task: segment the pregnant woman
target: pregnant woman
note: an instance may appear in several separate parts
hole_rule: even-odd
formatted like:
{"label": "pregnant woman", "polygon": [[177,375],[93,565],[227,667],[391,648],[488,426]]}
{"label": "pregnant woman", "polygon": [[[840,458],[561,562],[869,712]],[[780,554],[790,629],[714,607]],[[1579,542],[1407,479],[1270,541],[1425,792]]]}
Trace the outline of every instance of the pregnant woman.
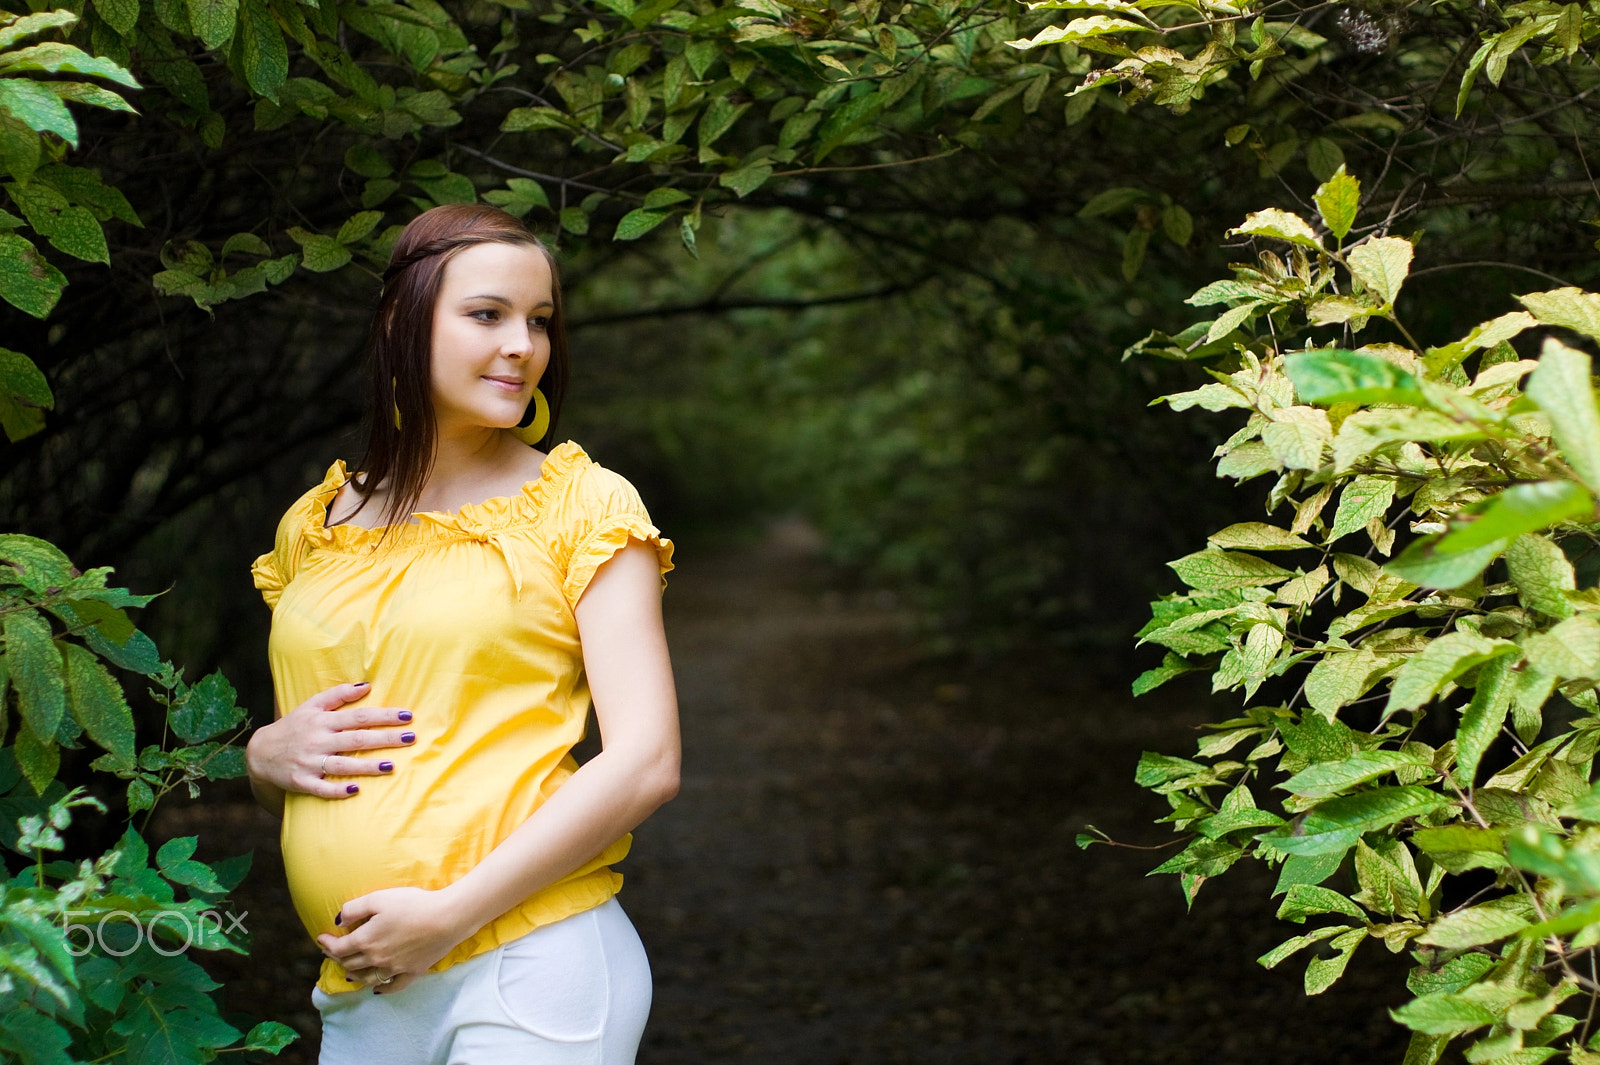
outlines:
{"label": "pregnant woman", "polygon": [[[569,441],[544,449],[569,376],[559,283],[550,253],[515,217],[484,205],[443,205],[408,224],[394,248],[368,342],[371,404],[366,452],[354,475],[340,461],[282,517],[273,550],[256,561],[252,575],[273,613],[269,651],[278,715],[252,735],[246,755],[256,798],[282,817],[283,858],[296,911],[326,957],[312,997],[322,1019],[321,1065],[627,1064],[633,1061],[651,1001],[650,970],[639,938],[615,898],[622,878],[610,868],[628,853],[632,830],[677,791],[679,759],[677,708],[659,601],[672,554],[631,485]],[[569,751],[582,738],[592,698],[603,749],[580,768]]]}

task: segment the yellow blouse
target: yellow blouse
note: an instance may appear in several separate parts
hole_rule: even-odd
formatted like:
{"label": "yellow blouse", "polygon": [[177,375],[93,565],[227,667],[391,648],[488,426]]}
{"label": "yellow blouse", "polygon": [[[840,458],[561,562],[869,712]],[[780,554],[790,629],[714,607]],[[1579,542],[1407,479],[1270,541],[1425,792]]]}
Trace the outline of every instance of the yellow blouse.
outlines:
{"label": "yellow blouse", "polygon": [[[386,887],[442,888],[466,874],[519,826],[578,767],[569,749],[582,738],[590,702],[573,608],[600,565],[635,537],[655,545],[662,575],[672,569],[672,541],[662,538],[630,482],[592,461],[576,443],[553,447],[539,473],[519,494],[465,506],[456,514],[419,513],[415,522],[374,530],[348,524],[325,528],[328,505],[348,476],[341,460],[287,511],[277,529],[274,550],[255,561],[252,578],[273,611],[268,653],[280,715],[334,684],[367,679],[373,687],[359,705],[412,709],[415,744],[353,753],[396,763],[392,774],[348,778],[361,785],[358,794],[335,801],[297,792],[286,796],[280,841],[293,903],[309,935],[341,932],[333,916],[352,898]],[[437,972],[557,920],[601,904],[618,892],[622,878],[608,867],[627,854],[632,838],[626,835],[559,882],[535,893],[479,929],[432,967]],[[317,983],[328,994],[353,990],[340,965],[328,958]]]}

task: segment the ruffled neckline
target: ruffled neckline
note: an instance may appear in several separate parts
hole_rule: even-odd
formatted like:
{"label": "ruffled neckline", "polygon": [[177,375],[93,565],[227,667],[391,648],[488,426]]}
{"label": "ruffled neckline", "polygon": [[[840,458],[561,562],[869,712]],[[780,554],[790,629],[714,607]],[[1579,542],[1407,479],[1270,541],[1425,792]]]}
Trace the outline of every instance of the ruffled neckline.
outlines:
{"label": "ruffled neckline", "polygon": [[329,468],[321,484],[312,492],[304,526],[305,535],[313,544],[337,548],[372,548],[380,544],[397,545],[468,539],[486,542],[496,533],[515,526],[530,524],[542,514],[546,497],[589,458],[580,445],[570,440],[553,447],[540,468],[540,476],[525,483],[519,493],[466,504],[453,513],[435,511],[415,512],[410,516],[417,521],[370,528],[348,523],[327,527],[328,507],[349,476],[345,462],[338,458]]}

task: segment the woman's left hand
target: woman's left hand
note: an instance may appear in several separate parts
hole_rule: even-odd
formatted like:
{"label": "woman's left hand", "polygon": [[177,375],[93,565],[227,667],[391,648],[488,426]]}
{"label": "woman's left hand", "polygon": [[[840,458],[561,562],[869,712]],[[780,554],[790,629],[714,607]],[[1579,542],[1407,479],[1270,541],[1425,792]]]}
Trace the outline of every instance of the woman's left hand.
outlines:
{"label": "woman's left hand", "polygon": [[341,936],[325,933],[316,937],[325,955],[341,965],[349,977],[364,985],[376,985],[381,994],[400,990],[426,971],[466,937],[471,930],[459,927],[459,909],[444,891],[401,886],[375,891],[346,902],[340,910],[339,925],[350,930]]}

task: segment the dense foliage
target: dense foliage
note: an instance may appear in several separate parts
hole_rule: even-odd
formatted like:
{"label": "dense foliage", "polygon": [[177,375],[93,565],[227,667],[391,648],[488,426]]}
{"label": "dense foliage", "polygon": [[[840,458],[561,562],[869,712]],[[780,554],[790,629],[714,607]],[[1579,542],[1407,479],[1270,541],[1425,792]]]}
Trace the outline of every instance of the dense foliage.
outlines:
{"label": "dense foliage", "polygon": [[[1414,954],[1413,1000],[1395,1016],[1416,1031],[1408,1061],[1435,1061],[1452,1037],[1479,1032],[1470,1061],[1541,1061],[1559,1052],[1591,1062],[1589,1021],[1558,1009],[1573,994],[1600,997],[1587,954],[1600,944],[1600,883],[1594,873],[1600,814],[1590,782],[1600,731],[1594,679],[1600,660],[1593,552],[1600,435],[1589,357],[1548,332],[1553,328],[1600,340],[1600,296],[1569,288],[1520,296],[1524,308],[1481,324],[1460,340],[1427,348],[1378,342],[1353,351],[1316,345],[1315,333],[1333,326],[1356,333],[1375,317],[1401,325],[1394,306],[1410,268],[1413,246],[1401,237],[1373,236],[1345,245],[1361,195],[1342,167],[1315,195],[1323,232],[1289,211],[1256,212],[1235,232],[1280,245],[1195,294],[1191,303],[1229,308],[1176,339],[1196,357],[1213,359],[1214,382],[1165,399],[1173,408],[1244,409],[1251,417],[1219,450],[1218,474],[1242,480],[1276,474],[1267,509],[1281,523],[1236,523],[1172,566],[1191,591],[1159,600],[1141,639],[1169,648],[1165,663],[1138,679],[1136,695],[1196,668],[1211,674],[1213,691],[1243,690],[1249,709],[1201,739],[1195,759],[1146,754],[1137,781],[1170,799],[1172,823],[1192,841],[1156,871],[1179,874],[1187,896],[1246,856],[1281,864],[1282,919],[1334,918],[1261,958],[1268,967],[1324,941],[1333,952],[1308,963],[1306,993],[1325,991],[1368,937]],[[1546,333],[1539,360],[1520,360],[1510,341],[1531,329]],[[1262,556],[1284,551],[1287,567]]]}
{"label": "dense foliage", "polygon": [[[154,853],[131,819],[180,786],[196,796],[199,782],[243,775],[243,749],[233,744],[244,716],[227,681],[216,673],[190,685],[129,619],[124,609],[149,600],[108,585],[106,569],[78,572],[58,550],[29,536],[0,535],[0,615],[4,636],[0,681],[0,843],[29,860],[0,882],[0,1052],[27,1065],[112,1059],[134,1062],[211,1061],[222,1048],[278,1052],[294,1034],[277,1022],[260,1022],[246,1035],[224,1019],[210,993],[219,987],[186,952],[191,949],[248,952],[248,939],[237,920],[224,920],[227,896],[249,870],[249,854],[213,864],[195,859],[196,836],[168,839]],[[131,822],[112,850],[87,856],[68,837],[76,810],[109,811],[101,796],[126,808]],[[161,739],[138,745],[133,712],[109,666],[148,679],[164,717]],[[63,752],[83,751],[98,747],[93,786],[67,788],[58,777]]]}

